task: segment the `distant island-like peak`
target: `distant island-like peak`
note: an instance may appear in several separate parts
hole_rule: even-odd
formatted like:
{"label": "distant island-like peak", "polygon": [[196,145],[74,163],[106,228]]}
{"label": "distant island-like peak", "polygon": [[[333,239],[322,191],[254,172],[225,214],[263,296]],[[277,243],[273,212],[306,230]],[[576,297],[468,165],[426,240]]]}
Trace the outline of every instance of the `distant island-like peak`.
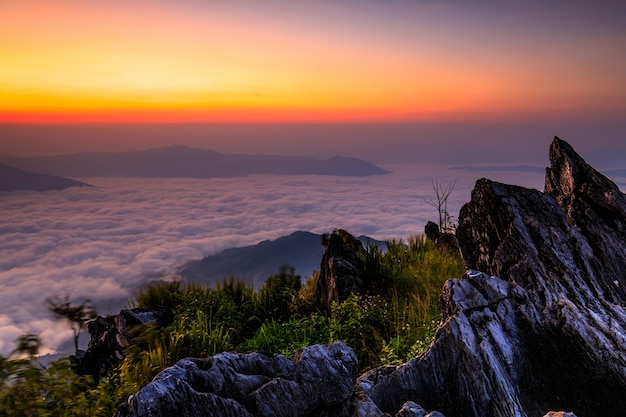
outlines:
{"label": "distant island-like peak", "polygon": [[2,164],[0,164],[0,191],[16,191],[20,190],[43,191],[60,190],[77,186],[83,187],[84,186],[91,187],[91,185],[86,183],[53,175],[41,174]]}

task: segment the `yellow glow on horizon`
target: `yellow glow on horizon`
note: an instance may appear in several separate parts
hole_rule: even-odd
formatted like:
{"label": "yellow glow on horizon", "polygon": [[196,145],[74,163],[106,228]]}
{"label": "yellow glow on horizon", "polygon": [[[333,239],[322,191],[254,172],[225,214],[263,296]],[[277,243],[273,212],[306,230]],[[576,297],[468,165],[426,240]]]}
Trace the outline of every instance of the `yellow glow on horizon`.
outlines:
{"label": "yellow glow on horizon", "polygon": [[[119,3],[27,0],[0,6],[3,19],[0,36],[0,122],[50,120],[162,121],[166,120],[219,121],[221,116],[229,121],[334,120],[428,120],[461,114],[508,114],[520,111],[550,111],[556,105],[576,112],[585,106],[579,102],[558,102],[561,97],[594,96],[593,86],[569,90],[587,76],[584,63],[571,72],[570,79],[535,67],[512,54],[513,66],[495,57],[454,55],[423,40],[396,42],[354,38],[341,32],[326,33],[323,26],[299,27],[294,21],[258,19],[250,14],[238,15],[221,4],[185,2],[179,7],[176,2],[143,3],[134,1]],[[621,84],[616,89],[618,98],[626,89]],[[608,81],[603,81],[603,91],[612,88]]]}

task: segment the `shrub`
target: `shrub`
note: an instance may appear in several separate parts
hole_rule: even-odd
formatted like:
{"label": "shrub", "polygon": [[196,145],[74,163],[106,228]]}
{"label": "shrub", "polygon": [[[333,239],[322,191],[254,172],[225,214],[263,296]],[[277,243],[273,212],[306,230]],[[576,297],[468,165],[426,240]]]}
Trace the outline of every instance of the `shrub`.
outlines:
{"label": "shrub", "polygon": [[18,348],[10,358],[0,357],[0,415],[9,417],[26,416],[56,416],[67,417],[90,416],[110,416],[117,404],[115,394],[118,390],[110,390],[110,385],[104,380],[97,387],[91,377],[76,375],[68,359],[64,358],[51,362],[45,366],[37,361],[37,350],[32,349],[24,350],[20,348],[27,346],[21,343],[26,340],[34,341],[37,336],[25,335],[18,339]]}
{"label": "shrub", "polygon": [[292,312],[290,307],[296,298],[301,288],[301,277],[295,274],[293,268],[283,267],[279,273],[268,277],[258,294],[258,306],[259,308],[257,317],[263,322],[270,320],[284,321],[288,320]]}

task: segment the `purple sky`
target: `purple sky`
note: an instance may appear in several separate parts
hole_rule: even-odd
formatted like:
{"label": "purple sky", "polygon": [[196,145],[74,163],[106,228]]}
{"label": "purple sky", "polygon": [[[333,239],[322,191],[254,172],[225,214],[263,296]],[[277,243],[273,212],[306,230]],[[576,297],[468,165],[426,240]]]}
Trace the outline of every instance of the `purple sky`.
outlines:
{"label": "purple sky", "polygon": [[547,165],[547,148],[555,135],[569,142],[593,164],[603,168],[624,168],[626,159],[626,117],[623,122],[583,122],[485,123],[305,124],[205,124],[149,125],[0,125],[0,155],[39,155],[64,154],[85,151],[120,151],[139,150],[176,144],[185,144],[193,147],[214,149],[226,153],[305,155],[324,157],[340,155],[359,157],[375,163],[399,163],[494,164],[505,163]]}

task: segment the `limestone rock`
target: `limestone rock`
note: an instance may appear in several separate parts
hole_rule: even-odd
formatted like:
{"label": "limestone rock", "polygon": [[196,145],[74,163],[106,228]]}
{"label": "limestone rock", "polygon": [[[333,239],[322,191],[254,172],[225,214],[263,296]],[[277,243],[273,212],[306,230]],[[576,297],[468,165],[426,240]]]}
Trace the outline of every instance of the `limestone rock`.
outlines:
{"label": "limestone rock", "polygon": [[408,400],[428,409],[441,410],[447,417],[498,416],[520,417],[544,415],[550,410],[571,410],[579,415],[594,417],[623,415],[626,405],[626,320],[624,288],[626,284],[626,200],[615,184],[589,166],[567,143],[555,137],[550,149],[551,167],[547,170],[546,193],[482,179],[477,182],[470,201],[461,210],[457,235],[464,259],[470,269],[463,278],[447,280],[441,299],[441,323],[434,342],[422,356],[400,366],[374,369],[357,379],[353,404],[357,416],[363,406],[380,413],[394,414]]}
{"label": "limestone rock", "polygon": [[340,341],[330,346],[317,345],[303,348],[292,361],[281,355],[272,355],[259,352],[245,353],[223,353],[204,359],[186,358],[157,375],[154,380],[135,395],[125,409],[116,413],[117,417],[162,416],[252,416],[275,417],[336,415],[350,395],[358,369],[356,356],[352,350]]}
{"label": "limestone rock", "polygon": [[[570,223],[582,233],[589,245],[597,262],[610,273],[606,275],[603,270],[597,277],[607,299],[624,305],[626,298],[626,240],[626,197],[615,184],[590,166],[577,154],[569,144],[556,137],[550,149],[551,167],[547,169],[545,191],[553,196],[566,214]],[[616,283],[613,277],[618,278]]]}

